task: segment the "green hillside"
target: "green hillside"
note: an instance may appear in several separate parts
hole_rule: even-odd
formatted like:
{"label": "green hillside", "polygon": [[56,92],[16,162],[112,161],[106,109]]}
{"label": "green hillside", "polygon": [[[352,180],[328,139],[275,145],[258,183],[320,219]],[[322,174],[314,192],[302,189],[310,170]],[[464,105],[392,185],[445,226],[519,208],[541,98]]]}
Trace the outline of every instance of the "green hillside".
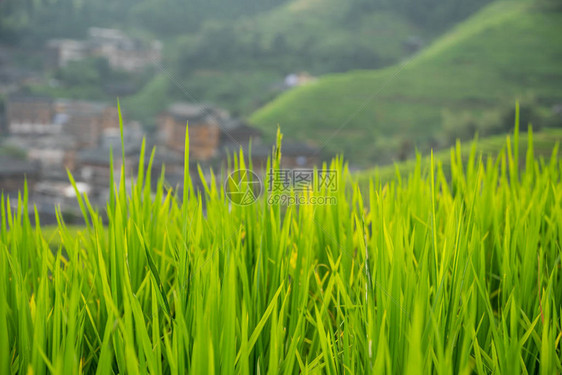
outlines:
{"label": "green hillside", "polygon": [[341,74],[331,74],[310,85],[288,92],[253,114],[249,120],[272,135],[278,124],[288,137],[312,140],[332,153],[343,152],[353,163],[367,165],[373,162],[387,162],[411,156],[415,146],[423,151],[432,146],[447,146],[456,138],[470,138],[477,129],[484,135],[505,132],[513,123],[513,104],[518,99],[522,105],[522,123],[540,118],[542,124],[557,126],[556,119],[548,119],[551,106],[562,101],[562,13],[544,9],[531,2],[502,1],[491,4],[455,28],[412,59],[396,66],[374,71],[357,71]]}
{"label": "green hillside", "polygon": [[[119,28],[130,35],[148,39],[158,39],[164,43],[163,71],[158,69],[140,77],[110,74],[98,60],[78,63],[51,73],[43,81],[30,83],[29,92],[41,95],[99,100],[108,97],[120,96],[125,114],[148,125],[154,125],[154,117],[166,107],[165,103],[181,100],[208,102],[226,108],[236,115],[247,116],[284,91],[283,80],[288,74],[306,72],[314,76],[360,69],[377,69],[392,65],[429,43],[458,22],[467,18],[491,0],[229,0],[157,0],[97,0],[87,1],[65,0],[0,0],[0,43],[24,49],[31,58],[20,58],[29,69],[38,69],[44,60],[39,54],[47,40],[54,38],[84,39],[90,26]],[[115,87],[128,88],[122,93],[115,93]],[[51,78],[57,79],[58,85],[53,88]]]}
{"label": "green hillside", "polygon": [[[228,21],[207,20],[197,32],[182,34],[167,41],[168,58],[175,77],[195,99],[216,103],[236,114],[247,116],[280,94],[285,76],[291,73],[307,72],[313,76],[356,69],[374,69],[392,65],[412,52],[403,47],[410,36],[417,36],[422,40],[431,40],[443,30],[415,22],[395,9],[383,9],[379,7],[363,10],[359,6],[362,2],[358,0],[293,0],[280,2],[278,6],[270,10]],[[163,108],[151,100],[154,96],[152,88],[163,80],[158,76],[131,100],[134,104],[124,107],[146,119]],[[185,99],[185,93],[163,73],[164,85],[160,85],[159,96],[169,101]],[[474,6],[462,12],[465,17],[473,12]],[[457,0],[451,0],[447,2],[455,4]],[[479,5],[487,0],[478,0]],[[443,19],[450,19],[448,13]],[[139,108],[145,109],[141,114]]]}
{"label": "green hillside", "polygon": [[[475,153],[476,157],[481,156],[485,162],[488,157],[495,158],[501,153],[506,152],[506,134],[477,139],[470,142],[458,143],[449,149],[445,149],[435,153],[434,156],[435,162],[442,165],[445,173],[449,172],[451,163],[452,153],[464,161],[468,160],[471,153]],[[398,171],[403,178],[405,178],[414,172],[420,158],[422,162],[418,165],[427,172],[430,167],[430,156],[425,154],[423,158],[418,153],[417,158],[391,165],[382,166],[359,172],[355,174],[355,179],[363,188],[367,188],[370,181],[371,180],[383,183],[391,181],[396,177]],[[549,160],[553,154],[559,155],[559,147],[562,142],[562,129],[556,129],[548,128],[531,134],[531,138],[533,147],[533,155],[538,159]],[[529,133],[520,133],[517,137],[519,165],[522,166],[525,164],[529,142]],[[515,147],[515,139],[511,138],[511,147]]]}

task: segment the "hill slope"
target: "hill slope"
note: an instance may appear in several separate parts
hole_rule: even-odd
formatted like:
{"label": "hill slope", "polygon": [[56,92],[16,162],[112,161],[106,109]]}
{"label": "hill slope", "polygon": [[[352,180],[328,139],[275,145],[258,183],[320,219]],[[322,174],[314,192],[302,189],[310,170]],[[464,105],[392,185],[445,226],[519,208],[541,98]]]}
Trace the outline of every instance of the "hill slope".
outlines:
{"label": "hill slope", "polygon": [[[506,135],[502,134],[481,139],[476,139],[470,142],[460,142],[448,149],[444,149],[434,154],[435,164],[442,164],[445,174],[449,175],[451,164],[451,152],[459,153],[460,160],[467,161],[474,147],[475,157],[481,157],[485,162],[489,157],[496,158],[500,154],[506,152]],[[402,162],[361,171],[355,174],[355,179],[364,188],[368,187],[370,180],[383,183],[391,181],[395,178],[398,171],[404,180],[414,171],[418,163],[417,158]],[[550,160],[553,154],[559,155],[559,147],[562,142],[562,129],[547,128],[532,134],[533,155],[538,160]],[[519,163],[521,167],[525,165],[530,133],[520,133],[518,137]],[[423,156],[419,165],[426,173],[430,165],[430,153]],[[515,146],[515,137],[510,133],[511,148]]]}
{"label": "hill slope", "polygon": [[562,102],[562,13],[545,12],[529,2],[504,1],[491,4],[444,36],[414,58],[401,65],[374,71],[357,71],[326,76],[315,83],[289,92],[270,103],[251,116],[250,121],[271,134],[279,123],[287,137],[314,140],[330,152],[344,152],[347,158],[358,164],[394,160],[404,148],[413,149],[410,139],[422,150],[439,143],[446,145],[448,141],[444,130],[468,123],[482,124],[505,117],[497,108],[513,108],[514,100],[536,103],[543,107]]}

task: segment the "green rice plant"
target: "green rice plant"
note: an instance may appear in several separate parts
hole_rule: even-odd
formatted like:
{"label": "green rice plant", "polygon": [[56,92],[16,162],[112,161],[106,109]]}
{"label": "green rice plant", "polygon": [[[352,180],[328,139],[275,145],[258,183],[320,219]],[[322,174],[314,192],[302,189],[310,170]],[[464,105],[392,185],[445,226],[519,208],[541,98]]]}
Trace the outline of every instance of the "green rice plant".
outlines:
{"label": "green rice plant", "polygon": [[[130,190],[125,187],[124,171],[105,208],[108,219],[107,226],[86,195],[77,195],[86,224],[79,232],[65,224],[60,213],[57,230],[46,232],[30,223],[26,190],[17,199],[17,209],[12,211],[11,197],[2,196],[0,234],[0,373],[59,374],[147,374],[286,374],[439,373],[553,374],[562,372],[562,249],[562,169],[556,145],[549,159],[534,157],[532,131],[529,129],[525,165],[519,166],[519,133],[518,128],[497,157],[482,158],[473,143],[468,159],[463,159],[460,144],[451,150],[449,171],[431,156],[428,167],[419,162],[409,176],[398,176],[386,184],[373,181],[361,191],[340,158],[322,166],[319,171],[336,170],[341,182],[338,191],[312,190],[305,194],[337,198],[337,204],[288,206],[267,203],[266,196],[247,206],[230,204],[218,177],[212,176],[201,191],[194,189],[187,169],[189,150],[185,153],[185,182],[181,196],[165,188],[162,176],[156,190],[151,192],[151,162],[144,166],[144,144],[136,182]],[[242,152],[232,158],[231,167],[238,170],[251,169]],[[267,169],[280,169],[280,136]],[[60,237],[53,252],[52,233]],[[270,181],[264,181],[264,191],[269,191]]]}

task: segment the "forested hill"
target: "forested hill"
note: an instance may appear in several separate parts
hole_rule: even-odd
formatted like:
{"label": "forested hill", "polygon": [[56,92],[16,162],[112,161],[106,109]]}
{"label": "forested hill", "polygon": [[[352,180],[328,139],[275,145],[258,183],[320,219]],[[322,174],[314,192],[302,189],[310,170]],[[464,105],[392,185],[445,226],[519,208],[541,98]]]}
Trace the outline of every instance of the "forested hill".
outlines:
{"label": "forested hill", "polygon": [[408,37],[415,36],[428,39],[468,16],[491,0],[393,0],[187,0],[81,0],[2,0],[0,4],[0,42],[16,44],[40,45],[49,38],[82,38],[91,26],[122,28],[132,32],[147,33],[185,51],[174,55],[185,69],[237,67],[246,65],[290,71],[301,69],[316,73],[362,68],[372,68],[391,63],[404,54],[402,48]]}
{"label": "forested hill", "polygon": [[537,126],[560,126],[560,119],[553,109],[562,103],[562,71],[559,63],[562,59],[562,12],[555,2],[502,1],[492,3],[470,18],[457,26],[411,60],[385,69],[356,71],[325,76],[313,84],[290,91],[265,106],[251,117],[252,122],[272,135],[279,124],[287,136],[319,142],[331,153],[342,153],[354,163],[369,165],[394,161],[412,157],[416,147],[425,152],[431,147],[445,147],[454,142],[456,138],[471,139],[477,130],[481,136],[506,133],[513,127],[513,111],[516,100],[521,101],[523,130],[530,121]]}
{"label": "forested hill", "polygon": [[[118,28],[131,35],[159,39],[164,42],[164,64],[167,73],[152,75],[132,97],[122,98],[126,111],[146,123],[170,101],[186,99],[184,92],[168,79],[170,75],[197,100],[214,103],[241,115],[247,115],[277,95],[283,78],[290,73],[308,72],[314,76],[357,69],[375,69],[391,65],[411,55],[460,21],[471,15],[491,0],[202,0],[0,0],[0,43],[37,51],[50,38],[83,39],[91,26]],[[92,87],[72,87],[72,91],[57,90],[54,94],[48,87],[33,91],[60,95],[92,92]],[[62,88],[69,83],[62,81]]]}
{"label": "forested hill", "polygon": [[76,0],[2,0],[0,4],[0,39],[4,41],[17,42],[23,39],[32,38],[40,40],[56,37],[79,37],[86,34],[88,27],[96,26],[126,28],[134,28],[150,32],[159,37],[174,36],[181,33],[196,32],[204,22],[210,19],[224,20],[235,19],[241,16],[251,16],[278,6],[288,0],[234,0],[230,1],[218,0]]}

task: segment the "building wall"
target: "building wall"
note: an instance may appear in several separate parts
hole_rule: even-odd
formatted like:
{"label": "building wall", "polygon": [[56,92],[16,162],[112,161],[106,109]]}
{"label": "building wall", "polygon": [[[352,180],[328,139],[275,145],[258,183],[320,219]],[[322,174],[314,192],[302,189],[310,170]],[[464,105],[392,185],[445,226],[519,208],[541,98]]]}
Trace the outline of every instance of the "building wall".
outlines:
{"label": "building wall", "polygon": [[35,185],[37,178],[35,174],[28,175],[20,174],[17,175],[0,175],[0,191],[10,192],[19,191],[23,191],[25,182],[27,178],[28,191],[32,191]]}
{"label": "building wall", "polygon": [[47,100],[7,100],[6,117],[9,132],[13,134],[43,134],[56,133],[61,131],[61,127],[52,123],[54,112],[51,102]]}
{"label": "building wall", "polygon": [[[217,154],[220,142],[220,130],[218,124],[212,122],[198,123],[190,124],[189,129],[190,151],[190,156],[193,160],[202,161],[207,161]],[[163,140],[165,145],[170,149],[182,154],[184,153],[186,125],[175,120],[174,116],[164,115],[160,117],[159,126],[163,134]]]}
{"label": "building wall", "polygon": [[43,167],[60,166],[63,164],[65,154],[65,150],[61,149],[52,149],[48,148],[42,149],[37,148],[33,148],[28,150],[28,156],[29,160],[36,161],[40,162]]}
{"label": "building wall", "polygon": [[63,164],[64,168],[69,170],[73,172],[76,166],[76,151],[74,150],[66,150],[64,156],[63,160]]}
{"label": "building wall", "polygon": [[[108,188],[111,176],[111,169],[109,164],[99,164],[87,162],[83,162],[80,166],[79,176],[84,181],[91,184],[96,190]],[[125,162],[126,168],[125,175],[126,179],[132,178],[135,174],[138,167],[138,161],[136,156],[126,156]],[[115,156],[113,170],[114,182],[118,185],[121,175],[121,158]]]}
{"label": "building wall", "polygon": [[70,62],[82,60],[87,57],[88,48],[86,42],[66,39],[62,40],[58,39],[59,40],[51,40],[47,45],[47,61],[59,68],[67,66]]}
{"label": "building wall", "polygon": [[119,116],[117,108],[113,107],[109,107],[104,110],[104,111],[102,115],[101,121],[101,132],[102,132],[107,129],[119,129]]}
{"label": "building wall", "polygon": [[42,168],[64,168],[73,171],[75,167],[75,161],[76,151],[72,149],[49,147],[33,147],[28,149],[27,157],[31,161],[38,162]]}
{"label": "building wall", "polygon": [[99,137],[101,133],[101,123],[98,117],[89,115],[83,116],[72,116],[69,121],[65,125],[65,132],[75,137],[78,148],[87,148],[94,147],[97,145]]}
{"label": "building wall", "polygon": [[84,46],[80,44],[69,43],[62,46],[59,51],[59,67],[66,67],[70,62],[83,60],[86,56],[86,50]]}
{"label": "building wall", "polygon": [[[154,43],[150,46],[137,48],[133,40],[123,35],[113,40],[96,38],[98,45],[94,48],[90,49],[89,53],[93,56],[97,56],[105,58],[113,69],[123,70],[129,72],[138,72],[149,66],[158,65],[161,61],[161,48],[158,43]],[[129,48],[124,48],[123,45],[129,45]]]}
{"label": "building wall", "polygon": [[161,59],[162,44],[156,40],[149,45],[141,45],[138,40],[129,37],[119,30],[111,29],[91,28],[89,34],[89,39],[85,41],[74,40],[70,39],[55,39],[48,42],[47,47],[49,59],[56,61],[56,66],[61,67],[67,66],[69,62],[82,60],[88,57],[93,57],[98,56],[107,59],[110,66],[114,69],[118,69],[133,72],[141,71],[146,67],[160,63]]}
{"label": "building wall", "polygon": [[118,69],[130,72],[135,72],[142,71],[145,67],[154,65],[160,62],[160,53],[153,50],[122,50],[116,49],[111,53],[103,56],[108,60],[110,66],[114,69]]}
{"label": "building wall", "polygon": [[117,109],[113,107],[109,107],[99,113],[85,114],[79,114],[71,115],[67,124],[65,124],[65,132],[75,137],[78,148],[92,148],[97,147],[101,136],[105,129],[114,128],[119,128],[119,122]]}

